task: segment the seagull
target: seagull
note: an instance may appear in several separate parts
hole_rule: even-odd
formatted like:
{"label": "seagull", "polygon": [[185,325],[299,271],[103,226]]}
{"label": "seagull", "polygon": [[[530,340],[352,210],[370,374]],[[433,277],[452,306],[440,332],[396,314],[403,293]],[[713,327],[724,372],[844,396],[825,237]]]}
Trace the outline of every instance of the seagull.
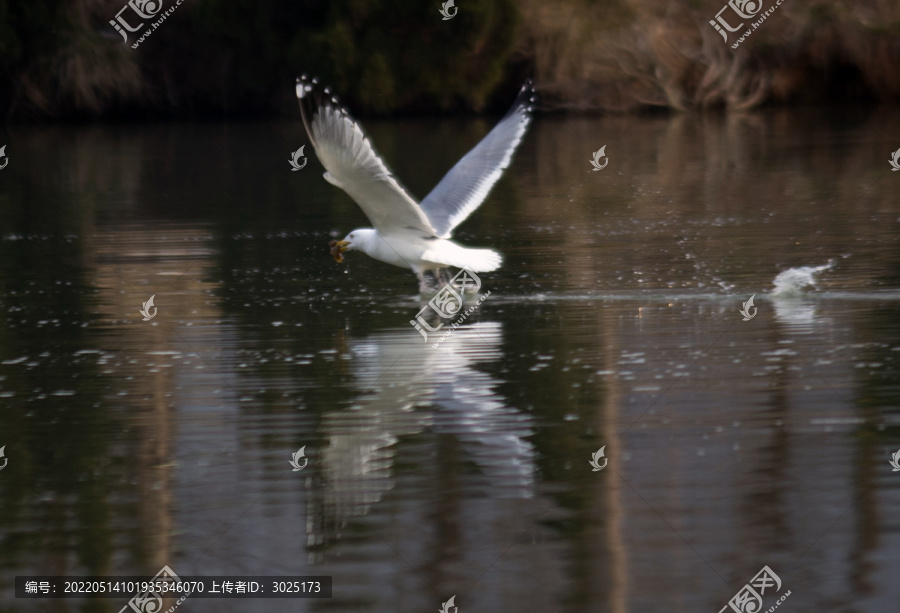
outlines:
{"label": "seagull", "polygon": [[536,97],[531,80],[526,81],[509,111],[491,131],[449,171],[426,198],[419,203],[401,186],[376,152],[359,124],[349,116],[327,87],[320,88],[317,78],[297,78],[296,89],[304,125],[318,158],[326,170],[324,177],[328,182],[342,189],[359,205],[374,227],[354,229],[342,241],[330,241],[331,254],[338,263],[342,262],[344,251],[358,250],[379,261],[412,270],[418,277],[421,293],[430,290],[424,273],[429,272],[439,281],[441,268],[454,267],[474,272],[489,272],[501,267],[502,256],[490,249],[464,247],[450,240],[453,230],[479,207],[509,164],[528,127]]}

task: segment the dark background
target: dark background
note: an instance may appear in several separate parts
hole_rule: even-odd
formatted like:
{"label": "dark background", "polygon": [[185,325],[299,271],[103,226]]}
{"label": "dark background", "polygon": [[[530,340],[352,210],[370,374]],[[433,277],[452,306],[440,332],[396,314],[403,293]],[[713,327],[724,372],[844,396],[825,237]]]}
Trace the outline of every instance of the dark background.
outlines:
{"label": "dark background", "polygon": [[[892,0],[787,0],[775,8],[775,0],[764,0],[762,11],[776,9],[738,49],[731,49],[735,33],[726,44],[709,23],[726,3],[719,0],[561,0],[464,0],[453,19],[442,20],[440,2],[381,0],[185,0],[177,8],[174,0],[164,0],[156,16],[175,9],[136,50],[130,47],[149,25],[130,35],[127,46],[109,23],[126,3],[120,0],[0,0],[0,116],[7,121],[161,118],[196,119],[291,117],[296,113],[292,84],[299,74],[319,75],[361,115],[499,111],[526,77],[535,77],[543,110],[624,111],[659,108],[677,109],[748,108],[763,105],[847,102],[894,103],[900,94],[900,4]],[[128,8],[122,15],[134,25],[134,13]]]}

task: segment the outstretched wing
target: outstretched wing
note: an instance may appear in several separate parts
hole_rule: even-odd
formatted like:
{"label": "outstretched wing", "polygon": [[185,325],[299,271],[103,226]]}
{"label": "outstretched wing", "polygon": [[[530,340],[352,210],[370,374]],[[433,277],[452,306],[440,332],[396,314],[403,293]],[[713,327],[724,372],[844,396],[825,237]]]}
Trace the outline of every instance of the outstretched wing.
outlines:
{"label": "outstretched wing", "polygon": [[440,238],[449,238],[451,231],[479,207],[509,164],[513,154],[524,136],[531,119],[531,113],[535,99],[532,82],[528,79],[521,89],[517,98],[508,112],[483,140],[464,156],[444,177],[420,204]]}
{"label": "outstretched wing", "polygon": [[436,234],[428,218],[419,206],[400,185],[376,153],[360,127],[325,89],[319,88],[316,79],[309,80],[305,76],[297,80],[296,91],[305,128],[320,161],[327,171],[324,176],[331,183],[347,192],[361,208],[376,229],[381,232],[405,228],[420,230],[430,236]]}

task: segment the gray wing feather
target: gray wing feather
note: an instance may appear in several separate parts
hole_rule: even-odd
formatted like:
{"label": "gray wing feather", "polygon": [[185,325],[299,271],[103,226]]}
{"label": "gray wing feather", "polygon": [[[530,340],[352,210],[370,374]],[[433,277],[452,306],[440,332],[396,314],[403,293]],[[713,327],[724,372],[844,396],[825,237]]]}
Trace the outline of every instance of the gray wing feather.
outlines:
{"label": "gray wing feather", "polygon": [[535,99],[533,86],[530,80],[525,83],[510,110],[482,141],[464,156],[444,177],[426,198],[422,201],[421,206],[439,237],[444,238],[450,237],[452,230],[463,221],[480,206],[511,161],[512,156],[525,134],[531,119],[532,106]]}

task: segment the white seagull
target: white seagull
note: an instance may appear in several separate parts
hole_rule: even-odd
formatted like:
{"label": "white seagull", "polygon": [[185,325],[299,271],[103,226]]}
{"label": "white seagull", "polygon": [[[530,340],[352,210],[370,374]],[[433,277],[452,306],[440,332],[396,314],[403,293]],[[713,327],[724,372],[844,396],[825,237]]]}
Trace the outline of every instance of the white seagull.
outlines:
{"label": "white seagull", "polygon": [[440,268],[455,267],[475,272],[493,271],[501,265],[502,257],[494,250],[466,248],[450,240],[452,230],[478,208],[507,167],[530,122],[535,97],[532,81],[526,81],[510,110],[488,134],[452,168],[421,203],[417,203],[399,183],[375,151],[361,128],[338,103],[327,88],[320,88],[316,79],[308,79],[305,75],[297,80],[296,91],[305,128],[318,157],[325,169],[324,178],[350,195],[368,217],[374,228],[353,229],[342,241],[330,241],[331,253],[337,262],[342,262],[344,251],[358,250],[377,260],[412,270],[417,275],[422,293],[429,289],[424,275],[428,270],[440,281]]}

